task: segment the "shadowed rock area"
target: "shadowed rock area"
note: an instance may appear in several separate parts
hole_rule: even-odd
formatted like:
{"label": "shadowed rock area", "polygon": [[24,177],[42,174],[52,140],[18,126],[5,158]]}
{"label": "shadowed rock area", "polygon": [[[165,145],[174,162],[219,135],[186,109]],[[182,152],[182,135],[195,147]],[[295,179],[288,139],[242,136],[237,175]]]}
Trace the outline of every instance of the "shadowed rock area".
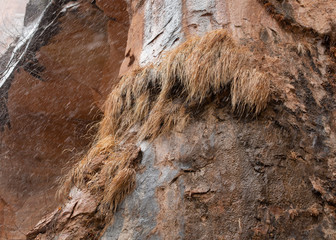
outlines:
{"label": "shadowed rock area", "polygon": [[[334,0],[318,4],[314,1],[210,0],[160,1],[138,0],[124,1],[55,1],[46,6],[54,13],[43,18],[31,41],[17,53],[18,64],[0,88],[0,123],[3,129],[0,133],[0,239],[6,239],[279,239],[336,239],[335,209],[336,205],[336,98],[336,45]],[[207,69],[184,56],[212,59],[205,50],[221,41],[230,40],[231,51],[218,50],[212,53],[214,58],[233,65],[246,70],[234,73],[219,64],[209,64]],[[225,32],[224,37],[209,41],[206,47],[192,45],[195,34],[206,39],[215,31]],[[261,91],[268,91],[267,103],[257,111],[256,98]],[[232,101],[237,93],[246,102],[236,108]],[[242,52],[248,61],[236,61]],[[60,199],[55,198],[56,189],[62,189]],[[266,77],[267,81],[249,77],[253,75]],[[183,122],[175,116],[187,116],[188,120]],[[245,84],[251,84],[251,89],[243,91]],[[90,127],[99,122],[98,127]]]}
{"label": "shadowed rock area", "polygon": [[[58,178],[68,171],[71,166],[87,148],[94,130],[90,132],[92,125],[100,118],[101,112],[100,108],[111,86],[111,82],[104,80],[104,74],[107,79],[114,79],[118,74],[124,55],[128,22],[126,21],[121,25],[105,16],[102,11],[95,6],[87,2],[83,2],[74,6],[57,3],[51,5],[43,18],[37,33],[33,35],[33,40],[14,73],[5,83],[0,90],[1,96],[5,103],[0,111],[1,115],[4,129],[0,134],[0,159],[1,163],[0,176],[0,194],[3,204],[0,210],[0,239],[25,239],[25,234],[46,214],[50,212],[59,205],[55,198],[55,193],[58,186]],[[109,33],[108,25],[115,26]],[[119,33],[113,35],[114,30]]]}

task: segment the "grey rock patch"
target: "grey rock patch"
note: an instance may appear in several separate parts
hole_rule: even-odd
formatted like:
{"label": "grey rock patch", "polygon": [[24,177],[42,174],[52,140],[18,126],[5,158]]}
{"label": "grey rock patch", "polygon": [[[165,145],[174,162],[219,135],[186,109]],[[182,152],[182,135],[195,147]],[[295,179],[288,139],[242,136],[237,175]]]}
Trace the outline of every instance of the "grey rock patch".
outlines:
{"label": "grey rock patch", "polygon": [[171,177],[176,175],[175,171],[170,171],[169,168],[165,168],[161,171],[155,167],[155,152],[152,145],[146,142],[141,142],[140,147],[143,153],[143,156],[140,168],[144,167],[142,172],[137,173],[136,182],[137,185],[135,191],[126,198],[122,205],[120,205],[115,215],[113,223],[107,230],[101,240],[114,240],[149,239],[161,239],[161,237],[155,233],[155,230],[157,223],[156,219],[159,212],[159,205],[157,201],[156,190],[161,184],[169,180]]}
{"label": "grey rock patch", "polygon": [[143,50],[140,57],[140,64],[145,65],[152,62],[160,56],[163,51],[170,49],[180,44],[183,37],[182,28],[182,0],[165,0],[163,1],[147,1],[145,7],[145,22]]}
{"label": "grey rock patch", "polygon": [[27,3],[26,7],[26,11],[24,21],[24,26],[26,26],[30,23],[32,22],[39,17],[45,8],[48,4],[49,0],[31,0]]}

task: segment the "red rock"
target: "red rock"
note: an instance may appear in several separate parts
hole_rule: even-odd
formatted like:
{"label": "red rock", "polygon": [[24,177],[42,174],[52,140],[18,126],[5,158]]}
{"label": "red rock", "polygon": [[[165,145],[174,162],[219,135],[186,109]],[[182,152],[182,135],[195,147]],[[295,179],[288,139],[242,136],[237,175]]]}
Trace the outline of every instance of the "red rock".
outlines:
{"label": "red rock", "polygon": [[[12,127],[1,134],[1,151],[0,200],[0,225],[0,236],[22,239],[24,231],[32,239],[46,239],[52,234],[65,239],[151,239],[335,239],[335,157],[336,141],[335,60],[334,51],[336,39],[333,33],[335,14],[332,0],[316,5],[315,1],[220,1],[126,1],[111,1],[97,0],[96,7],[82,1],[78,10],[72,10],[60,18],[62,29],[35,53],[39,61],[46,69],[41,75],[45,82],[35,79],[25,71],[16,74],[9,92],[8,106]],[[107,95],[119,81],[118,76],[128,73],[136,67],[158,62],[165,52],[183,42],[192,35],[201,35],[218,28],[225,28],[239,47],[245,48],[253,66],[271,79],[271,100],[267,108],[258,117],[238,116],[225,105],[214,109],[201,109],[186,128],[176,129],[150,142],[138,142],[131,138],[127,144],[139,144],[142,152],[141,162],[133,163],[132,170],[136,170],[136,187],[117,208],[113,222],[106,224],[97,211],[99,196],[81,189],[58,210],[59,204],[53,197],[56,178],[61,176],[73,165],[75,153],[88,150],[89,141],[85,139],[86,125],[95,121]],[[99,175],[101,158],[98,165],[92,161],[92,168]],[[58,227],[53,233],[49,228],[52,218]],[[76,149],[70,153],[64,149]],[[42,198],[46,203],[41,206]]]}

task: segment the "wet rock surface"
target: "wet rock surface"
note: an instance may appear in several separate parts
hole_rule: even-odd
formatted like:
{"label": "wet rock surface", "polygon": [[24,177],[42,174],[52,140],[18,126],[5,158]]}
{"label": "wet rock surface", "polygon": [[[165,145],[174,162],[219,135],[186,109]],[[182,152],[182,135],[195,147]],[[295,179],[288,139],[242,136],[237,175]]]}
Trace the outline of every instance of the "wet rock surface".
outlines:
{"label": "wet rock surface", "polygon": [[[1,165],[0,172],[0,195],[1,199],[0,216],[0,239],[25,239],[25,236],[44,215],[51,212],[60,205],[55,198],[55,193],[58,187],[58,180],[87,149],[92,135],[91,127],[100,118],[101,112],[100,108],[111,86],[109,82],[103,80],[103,75],[107,72],[109,79],[117,77],[124,53],[122,38],[109,39],[107,31],[108,19],[103,12],[90,3],[83,2],[79,5],[57,5],[49,10],[56,11],[53,15],[49,12],[30,45],[24,58],[19,64],[19,68],[5,83],[0,90],[1,96],[0,103],[1,107],[0,158]],[[121,41],[118,47],[110,48],[109,41],[117,42]],[[108,60],[113,52],[113,62]]]}
{"label": "wet rock surface", "polygon": [[[119,209],[112,224],[101,239],[239,239],[289,239],[333,239],[334,235],[333,216],[328,214],[333,206],[326,203],[312,187],[310,179],[310,164],[300,156],[295,155],[296,148],[293,144],[292,136],[275,125],[268,125],[266,120],[245,122],[229,116],[229,111],[207,116],[207,120],[192,124],[184,133],[174,133],[167,138],[159,138],[152,144],[143,143],[142,148],[144,153],[141,165],[143,169],[137,173],[137,187],[133,193],[129,195]],[[314,183],[321,192],[328,190],[317,183]],[[329,192],[326,197],[332,198],[333,193]],[[217,114],[226,116],[219,120]]]}
{"label": "wet rock surface", "polygon": [[24,21],[24,25],[26,26],[30,23],[34,21],[43,11],[48,4],[48,0],[31,0],[27,3],[26,7],[26,11]]}
{"label": "wet rock surface", "polygon": [[[59,31],[33,54],[44,69],[39,75],[44,81],[21,69],[5,92],[9,95],[6,101],[11,125],[1,133],[0,216],[0,237],[10,239],[24,239],[29,230],[28,239],[81,239],[144,239],[336,239],[335,215],[336,139],[335,105],[336,50],[334,1],[324,1],[318,4],[314,1],[258,1],[254,0],[234,1],[118,1],[113,7],[109,1],[79,1],[78,7],[71,7],[58,20]],[[89,193],[73,190],[77,195],[62,205],[54,199],[57,177],[63,176],[74,163],[76,154],[87,151],[89,140],[82,137],[87,133],[87,124],[95,121],[106,96],[118,81],[117,76],[128,72],[137,66],[158,61],[165,51],[176,46],[194,34],[199,35],[218,28],[225,28],[236,42],[250,51],[259,70],[268,74],[271,81],[272,97],[267,109],[257,117],[237,115],[225,106],[214,110],[207,110],[184,129],[176,130],[151,142],[133,142],[141,148],[143,158],[137,169],[135,189],[118,208],[111,223],[105,226],[97,220],[97,202]],[[47,231],[52,221],[62,229],[71,229],[71,231]],[[36,225],[45,213],[53,213]],[[84,224],[94,220],[93,229]],[[74,221],[67,221],[78,211]]]}

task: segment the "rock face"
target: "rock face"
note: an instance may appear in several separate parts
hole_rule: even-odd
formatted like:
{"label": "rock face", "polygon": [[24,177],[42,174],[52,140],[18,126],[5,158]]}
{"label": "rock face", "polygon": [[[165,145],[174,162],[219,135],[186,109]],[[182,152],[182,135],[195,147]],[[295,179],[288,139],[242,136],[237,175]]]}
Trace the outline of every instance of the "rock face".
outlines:
{"label": "rock face", "polygon": [[[57,179],[64,174],[87,148],[93,133],[89,131],[93,124],[98,120],[101,113],[100,107],[112,84],[111,79],[117,77],[120,66],[124,56],[127,28],[127,21],[118,27],[117,22],[108,19],[101,10],[89,3],[84,2],[79,5],[73,6],[69,4],[62,7],[51,5],[50,11],[57,15],[47,12],[46,17],[51,19],[44,18],[40,28],[44,32],[38,34],[39,38],[35,39],[35,44],[29,46],[29,50],[26,59],[18,70],[2,87],[0,96],[5,100],[5,109],[1,109],[0,113],[4,113],[7,108],[9,113],[1,116],[6,116],[1,123],[7,123],[0,135],[0,200],[0,239],[25,239],[25,234],[46,214],[54,210],[59,204],[55,199],[55,192],[58,187]],[[109,34],[107,26],[114,27]],[[113,35],[114,31],[119,31],[121,35]],[[50,21],[57,19],[50,27]],[[110,46],[109,41],[116,44]]]}
{"label": "rock face", "polygon": [[[54,20],[53,31],[47,29],[34,41],[42,44],[32,45],[30,52],[18,66],[18,71],[7,80],[0,90],[3,97],[2,112],[7,112],[1,133],[0,206],[0,237],[4,239],[156,239],[336,239],[335,213],[336,201],[336,137],[336,110],[335,91],[336,67],[335,2],[326,0],[318,4],[313,1],[214,0],[158,1],[98,1],[55,1],[52,5],[56,10],[55,20],[45,19],[45,26]],[[84,138],[88,133],[88,125],[98,120],[107,94],[115,89],[121,75],[130,74],[134,69],[158,63],[167,51],[181,44],[193,35],[201,36],[214,29],[226,29],[237,45],[249,52],[252,64],[258,71],[267,75],[271,82],[271,97],[266,109],[256,117],[248,113],[236,114],[227,104],[200,110],[184,129],[173,128],[170,132],[149,141],[132,138],[126,143],[139,146],[141,159],[134,168],[136,172],[134,189],[117,208],[116,212],[102,213],[98,197],[85,189],[73,187],[67,200],[62,203],[54,198],[58,178],[63,176],[79,161],[77,156],[88,150],[90,139]],[[94,158],[90,164],[93,170],[106,162],[105,158]],[[113,214],[112,222],[102,221],[104,215]]]}
{"label": "rock face", "polygon": [[27,3],[26,7],[26,11],[25,15],[24,24],[26,26],[30,23],[34,21],[43,11],[48,4],[48,0],[31,0]]}

